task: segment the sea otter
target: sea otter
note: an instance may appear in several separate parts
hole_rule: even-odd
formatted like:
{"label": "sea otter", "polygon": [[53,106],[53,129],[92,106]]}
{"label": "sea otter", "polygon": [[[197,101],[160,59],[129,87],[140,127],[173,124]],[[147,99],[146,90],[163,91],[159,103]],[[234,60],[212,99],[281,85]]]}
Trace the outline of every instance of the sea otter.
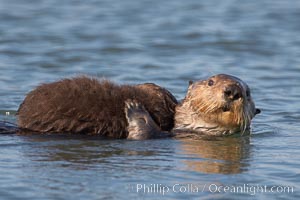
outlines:
{"label": "sea otter", "polygon": [[135,85],[118,85],[106,80],[100,80],[86,76],[82,76],[45,84],[39,86],[28,94],[18,109],[18,126],[22,133],[26,131],[44,133],[65,133],[99,135],[111,138],[124,138],[137,140],[182,135],[188,132],[203,135],[221,136],[241,132],[249,129],[252,118],[261,111],[255,108],[248,85],[236,77],[229,75],[219,74],[205,80],[190,82],[186,96],[179,104],[174,96],[166,89],[151,83]]}

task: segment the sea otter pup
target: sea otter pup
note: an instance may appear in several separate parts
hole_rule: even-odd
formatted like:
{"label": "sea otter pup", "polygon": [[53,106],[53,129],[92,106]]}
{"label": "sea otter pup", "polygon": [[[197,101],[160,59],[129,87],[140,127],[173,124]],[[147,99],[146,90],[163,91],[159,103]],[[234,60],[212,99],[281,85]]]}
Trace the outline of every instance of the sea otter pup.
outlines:
{"label": "sea otter pup", "polygon": [[148,83],[137,85],[118,85],[106,80],[100,81],[96,79],[83,76],[42,85],[29,93],[18,109],[18,125],[21,130],[45,133],[77,133],[106,136],[112,138],[145,139],[181,135],[188,132],[218,136],[242,132],[249,128],[251,120],[260,110],[256,109],[250,94],[250,89],[242,80],[230,75],[221,74],[194,83],[190,82],[187,95],[180,104],[171,93],[165,89],[152,83]]}

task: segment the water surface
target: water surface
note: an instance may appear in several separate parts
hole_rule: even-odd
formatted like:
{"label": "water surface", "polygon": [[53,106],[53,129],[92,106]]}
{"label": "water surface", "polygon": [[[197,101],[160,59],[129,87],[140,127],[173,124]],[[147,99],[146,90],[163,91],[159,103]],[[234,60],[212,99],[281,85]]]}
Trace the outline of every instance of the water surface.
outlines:
{"label": "water surface", "polygon": [[[253,120],[251,136],[193,141],[168,139],[144,141],[102,140],[98,138],[54,136],[34,136],[0,135],[0,194],[3,199],[156,199],[239,199],[244,198],[255,199],[299,199],[300,121],[300,2],[289,0],[284,1],[262,0],[251,1],[227,0],[220,1],[214,0],[208,1],[186,0],[163,1],[155,0],[123,1],[119,0],[65,1],[50,0],[36,1],[0,0],[0,119],[15,122],[14,114],[27,93],[39,84],[81,74],[89,74],[95,76],[108,78],[118,83],[132,83],[154,82],[168,89],[180,100],[184,97],[189,80],[197,80],[219,73],[228,73],[239,77],[250,85],[255,102],[263,112]],[[242,187],[248,188],[248,192],[215,192],[215,186]],[[265,186],[269,189],[273,186],[279,186],[279,192],[253,192],[253,187]],[[170,188],[169,192],[154,191],[155,185],[159,188]],[[286,186],[293,187],[293,192],[280,191]],[[137,188],[144,186],[150,190],[144,192]],[[7,111],[12,115],[6,116]]]}

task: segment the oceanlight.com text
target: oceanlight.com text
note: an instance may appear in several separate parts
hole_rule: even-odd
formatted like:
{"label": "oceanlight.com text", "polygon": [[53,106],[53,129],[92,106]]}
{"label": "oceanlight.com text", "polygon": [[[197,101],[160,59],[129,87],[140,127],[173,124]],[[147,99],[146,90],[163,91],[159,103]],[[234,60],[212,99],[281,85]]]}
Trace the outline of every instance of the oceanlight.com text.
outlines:
{"label": "oceanlight.com text", "polygon": [[255,184],[228,185],[223,185],[211,183],[209,184],[197,184],[193,183],[187,184],[182,184],[176,183],[172,185],[166,185],[157,183],[149,184],[138,183],[136,184],[132,184],[128,186],[129,190],[132,192],[143,194],[154,194],[165,195],[169,193],[201,193],[205,192],[214,193],[234,193],[254,195],[260,193],[294,193],[294,186],[284,186],[276,185],[272,186]]}

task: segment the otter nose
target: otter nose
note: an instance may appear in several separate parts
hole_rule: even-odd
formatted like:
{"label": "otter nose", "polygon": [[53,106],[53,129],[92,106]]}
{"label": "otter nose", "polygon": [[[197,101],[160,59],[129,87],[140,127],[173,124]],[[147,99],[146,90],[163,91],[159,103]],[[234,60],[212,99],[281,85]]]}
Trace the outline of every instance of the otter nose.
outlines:
{"label": "otter nose", "polygon": [[242,92],[241,88],[237,85],[229,85],[231,86],[227,86],[224,91],[224,96],[229,99],[233,101],[239,99],[241,96],[242,98]]}

